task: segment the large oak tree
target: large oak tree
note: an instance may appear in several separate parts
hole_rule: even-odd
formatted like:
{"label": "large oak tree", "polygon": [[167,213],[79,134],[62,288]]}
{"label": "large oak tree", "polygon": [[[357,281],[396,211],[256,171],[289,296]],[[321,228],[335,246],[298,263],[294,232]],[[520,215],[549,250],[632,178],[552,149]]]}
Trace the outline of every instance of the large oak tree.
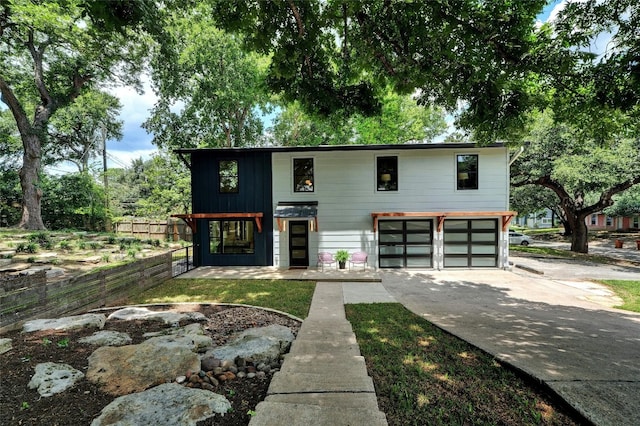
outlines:
{"label": "large oak tree", "polygon": [[39,178],[48,123],[57,110],[70,104],[87,89],[109,82],[136,85],[141,72],[141,59],[145,50],[140,36],[143,25],[151,28],[154,23],[155,5],[150,1],[117,0],[106,2],[95,2],[79,0],[56,0],[46,1],[24,0],[7,0],[0,3],[0,98],[9,108],[18,128],[23,148],[22,165],[19,173],[22,192],[22,216],[19,226],[29,229],[44,229],[41,212],[42,189]]}

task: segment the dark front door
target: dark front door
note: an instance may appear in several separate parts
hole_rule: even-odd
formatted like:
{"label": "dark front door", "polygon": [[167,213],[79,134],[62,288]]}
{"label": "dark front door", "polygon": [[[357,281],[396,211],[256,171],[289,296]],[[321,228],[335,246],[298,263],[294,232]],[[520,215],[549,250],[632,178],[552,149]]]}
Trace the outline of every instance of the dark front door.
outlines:
{"label": "dark front door", "polygon": [[308,234],[308,221],[290,221],[289,244],[289,249],[290,267],[305,267],[309,266]]}

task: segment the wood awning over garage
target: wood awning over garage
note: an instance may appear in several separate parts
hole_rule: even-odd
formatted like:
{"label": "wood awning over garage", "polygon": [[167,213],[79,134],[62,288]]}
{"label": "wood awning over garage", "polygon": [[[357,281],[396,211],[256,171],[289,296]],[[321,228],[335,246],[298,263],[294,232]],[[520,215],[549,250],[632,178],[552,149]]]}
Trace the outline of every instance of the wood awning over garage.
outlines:
{"label": "wood awning over garage", "polygon": [[496,211],[490,212],[483,211],[479,212],[375,212],[371,213],[373,220],[373,231],[377,233],[378,219],[382,217],[403,217],[407,218],[412,217],[419,217],[423,218],[428,217],[437,217],[437,231],[442,232],[443,223],[446,218],[461,217],[471,218],[469,217],[480,218],[494,217],[498,216],[502,217],[502,231],[506,232],[510,222],[518,213],[514,211]]}
{"label": "wood awning over garage", "polygon": [[195,235],[197,219],[231,219],[252,218],[254,219],[259,233],[262,233],[262,219],[264,215],[261,211],[257,213],[203,213],[181,214],[175,214],[170,216],[183,219],[191,229]]}

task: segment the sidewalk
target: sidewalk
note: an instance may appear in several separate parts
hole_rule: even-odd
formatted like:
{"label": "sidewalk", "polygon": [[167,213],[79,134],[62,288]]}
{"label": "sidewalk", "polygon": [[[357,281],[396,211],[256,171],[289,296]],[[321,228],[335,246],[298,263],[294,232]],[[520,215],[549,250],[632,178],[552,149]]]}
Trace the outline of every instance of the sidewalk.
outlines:
{"label": "sidewalk", "polygon": [[255,415],[250,422],[251,426],[311,425],[332,426],[353,426],[357,425],[378,426],[387,425],[385,414],[379,410],[372,380],[367,373],[364,359],[361,355],[355,336],[344,312],[342,282],[317,282],[308,317],[304,321],[280,372],[274,375],[268,390],[266,399],[257,405]]}

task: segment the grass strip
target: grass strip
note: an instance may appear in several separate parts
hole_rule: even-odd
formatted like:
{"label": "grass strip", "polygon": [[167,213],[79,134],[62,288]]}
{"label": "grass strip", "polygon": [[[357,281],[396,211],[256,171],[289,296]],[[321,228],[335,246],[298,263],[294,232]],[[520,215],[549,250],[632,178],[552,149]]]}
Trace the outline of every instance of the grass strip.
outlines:
{"label": "grass strip", "polygon": [[304,281],[266,280],[236,280],[214,279],[191,279],[179,278],[169,280],[157,286],[140,293],[130,298],[128,303],[137,304],[199,302],[232,303],[247,304],[279,310],[304,319],[308,313],[316,282]]}
{"label": "grass strip", "polygon": [[486,353],[436,327],[427,321],[415,315],[399,304],[358,304],[345,306],[347,317],[353,326],[361,352],[366,360],[368,371],[374,381],[380,409],[386,414],[389,425],[493,425],[498,424],[521,425],[578,425],[561,403],[554,403],[553,398],[536,386],[502,365]]}
{"label": "grass strip", "polygon": [[606,285],[610,288],[623,300],[624,304],[614,307],[621,309],[636,312],[640,312],[640,281],[636,280],[601,280],[600,282]]}

